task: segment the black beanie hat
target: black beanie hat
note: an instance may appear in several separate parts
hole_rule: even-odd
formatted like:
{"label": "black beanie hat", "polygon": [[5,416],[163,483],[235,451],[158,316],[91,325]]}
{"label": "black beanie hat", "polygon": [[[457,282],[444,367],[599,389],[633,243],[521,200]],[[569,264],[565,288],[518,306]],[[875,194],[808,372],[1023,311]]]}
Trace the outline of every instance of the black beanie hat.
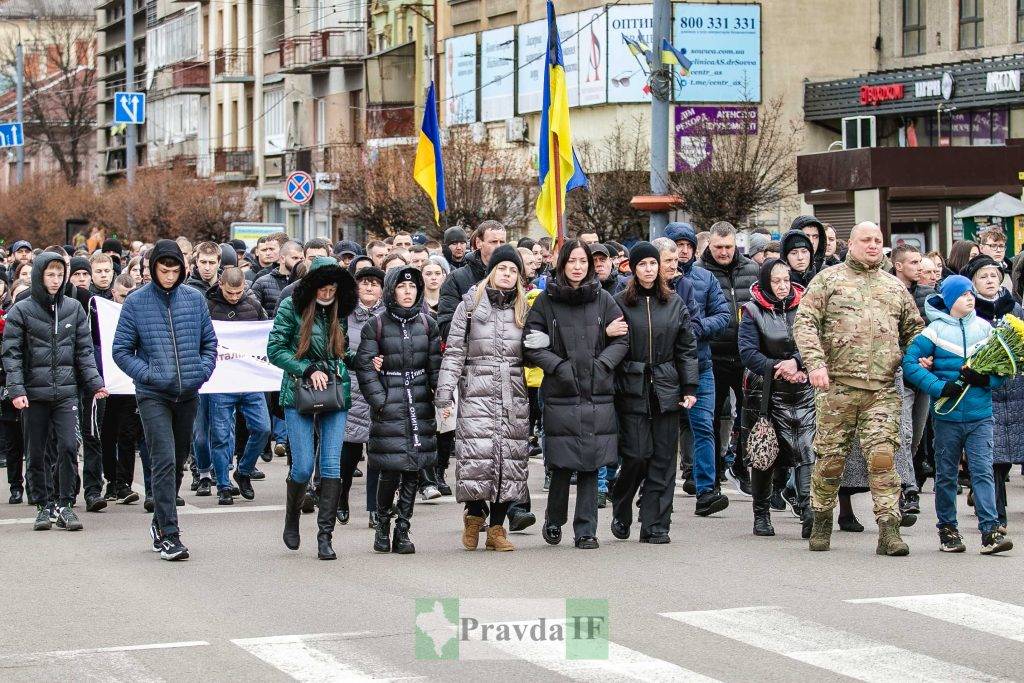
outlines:
{"label": "black beanie hat", "polygon": [[119,256],[123,251],[122,243],[118,239],[112,238],[108,238],[102,243],[101,251],[104,253],[112,251],[117,253]]}
{"label": "black beanie hat", "polygon": [[960,274],[972,280],[975,274],[984,267],[994,267],[1001,270],[999,264],[992,258],[984,254],[979,254],[973,258],[961,269]]}
{"label": "black beanie hat", "polygon": [[354,275],[356,282],[366,278],[372,278],[378,280],[380,285],[383,286],[385,275],[384,271],[372,265],[366,267],[360,268]]}
{"label": "black beanie hat", "polygon": [[500,263],[504,261],[512,262],[516,266],[521,277],[523,276],[524,270],[523,263],[517,248],[509,244],[505,244],[498,247],[492,254],[488,264],[488,275]]}
{"label": "black beanie hat", "polygon": [[77,272],[83,270],[87,271],[92,276],[92,270],[90,262],[88,258],[80,256],[70,258],[69,275]]}
{"label": "black beanie hat", "polygon": [[637,265],[643,260],[647,258],[653,258],[660,263],[660,252],[654,245],[646,241],[636,242],[630,251],[629,258],[630,269],[635,273]]}
{"label": "black beanie hat", "polygon": [[444,233],[443,238],[443,244],[448,245],[459,242],[467,242],[468,244],[469,238],[465,230],[460,227],[456,226],[447,229]]}

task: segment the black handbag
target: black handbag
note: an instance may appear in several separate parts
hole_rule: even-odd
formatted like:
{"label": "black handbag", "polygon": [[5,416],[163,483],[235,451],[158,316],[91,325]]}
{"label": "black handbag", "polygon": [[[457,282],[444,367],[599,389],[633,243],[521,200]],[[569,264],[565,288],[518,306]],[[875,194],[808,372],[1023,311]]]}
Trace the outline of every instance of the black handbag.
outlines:
{"label": "black handbag", "polygon": [[329,372],[327,387],[321,391],[315,390],[308,379],[296,379],[293,393],[295,408],[300,414],[313,415],[321,413],[345,410],[344,384],[339,376]]}

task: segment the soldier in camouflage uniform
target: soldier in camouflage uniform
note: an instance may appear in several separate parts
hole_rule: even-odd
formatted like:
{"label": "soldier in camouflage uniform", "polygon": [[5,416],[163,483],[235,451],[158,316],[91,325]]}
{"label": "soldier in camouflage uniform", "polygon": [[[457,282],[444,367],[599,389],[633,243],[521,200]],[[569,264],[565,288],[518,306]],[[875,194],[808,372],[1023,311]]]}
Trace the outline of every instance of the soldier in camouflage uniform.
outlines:
{"label": "soldier in camouflage uniform", "polygon": [[794,325],[794,336],[805,368],[816,390],[816,460],[811,483],[811,503],[814,514],[810,550],[828,550],[838,490],[854,435],[858,435],[867,464],[876,520],[879,526],[878,554],[905,555],[910,551],[898,534],[900,482],[894,463],[899,441],[901,398],[895,390],[895,372],[899,368],[905,348],[924,326],[912,297],[898,279],[882,270],[882,232],[874,223],[862,223],[853,228],[846,262],[825,270],[812,280],[801,302]]}

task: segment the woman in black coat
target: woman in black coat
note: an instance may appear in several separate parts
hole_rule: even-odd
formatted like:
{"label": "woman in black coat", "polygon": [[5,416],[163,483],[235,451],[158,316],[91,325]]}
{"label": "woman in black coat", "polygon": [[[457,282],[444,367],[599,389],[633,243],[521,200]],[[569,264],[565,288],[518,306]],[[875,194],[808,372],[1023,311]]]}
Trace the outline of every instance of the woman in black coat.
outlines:
{"label": "woman in black coat", "polygon": [[[359,386],[370,409],[371,422],[368,449],[369,467],[380,470],[377,488],[377,519],[374,551],[403,554],[415,553],[415,548],[408,535],[417,488],[419,471],[436,463],[436,427],[433,398],[441,363],[440,340],[436,322],[423,312],[424,281],[418,269],[406,266],[386,272],[383,291],[385,310],[364,324],[356,360]],[[393,541],[390,537],[390,516],[396,492],[398,492],[397,519]]]}
{"label": "woman in black coat", "polygon": [[622,461],[612,492],[614,516],[610,530],[617,539],[629,538],[634,496],[642,484],[640,499],[640,543],[668,544],[675,481],[681,407],[690,408],[695,404],[699,373],[695,339],[691,329],[688,311],[682,299],[666,284],[661,272],[658,249],[648,242],[640,242],[631,249],[629,259],[633,275],[623,291],[615,297],[628,327],[629,352],[616,371],[615,407],[619,417],[619,451]]}
{"label": "woman in black coat", "polygon": [[573,472],[577,472],[577,495],[574,524],[575,546],[584,549],[596,548],[598,468],[618,462],[618,433],[614,399],[614,371],[627,352],[626,326],[616,303],[596,279],[592,255],[588,247],[577,239],[566,242],[560,253],[555,276],[535,301],[527,320],[524,332],[525,362],[545,371],[541,388],[544,404],[545,458],[552,471],[543,537],[551,545],[561,541],[561,526],[566,522],[570,481]]}
{"label": "woman in black coat", "polygon": [[761,413],[763,392],[767,381],[769,390],[767,411],[778,438],[779,454],[772,467],[763,471],[751,467],[751,484],[753,496],[754,535],[773,536],[774,532],[770,519],[770,501],[773,479],[777,473],[784,475],[789,467],[794,467],[799,504],[802,508],[802,538],[809,538],[813,518],[809,503],[810,474],[815,458],[812,445],[815,432],[814,390],[810,385],[793,337],[793,323],[804,289],[791,281],[789,266],[781,260],[771,259],[762,264],[758,282],[751,287],[752,299],[744,305],[738,338],[739,353],[745,369],[744,383],[745,391],[741,438],[745,439]]}

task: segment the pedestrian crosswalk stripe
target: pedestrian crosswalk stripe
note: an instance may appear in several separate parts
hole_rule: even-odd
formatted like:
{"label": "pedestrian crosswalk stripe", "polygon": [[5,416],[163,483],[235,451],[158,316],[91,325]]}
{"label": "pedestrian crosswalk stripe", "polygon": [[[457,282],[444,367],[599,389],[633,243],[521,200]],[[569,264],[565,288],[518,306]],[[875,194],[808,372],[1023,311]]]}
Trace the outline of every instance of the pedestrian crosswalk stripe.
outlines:
{"label": "pedestrian crosswalk stripe", "polygon": [[1024,642],[1024,607],[965,593],[924,595],[845,600],[849,603],[860,604],[879,604],[918,614],[974,630],[998,636],[1019,642]]}
{"label": "pedestrian crosswalk stripe", "polygon": [[[355,651],[349,644],[355,640],[372,634],[368,632],[354,632],[279,636],[243,639],[233,639],[232,643],[297,681],[304,683],[314,683],[413,680],[423,677],[403,674],[388,663],[375,659],[363,650]],[[345,653],[337,657],[338,651]]]}
{"label": "pedestrian crosswalk stripe", "polygon": [[[20,654],[0,655],[0,670],[11,672],[21,669],[39,669],[31,675],[37,680],[98,680],[129,683],[154,683],[161,680],[140,661],[135,652],[196,647],[210,645],[205,640],[93,648]],[[9,673],[1,676],[6,679],[14,674]]]}
{"label": "pedestrian crosswalk stripe", "polygon": [[[568,660],[565,655],[565,643],[561,641],[518,641],[513,639],[506,641],[488,641],[489,645],[519,659],[570,679],[581,681],[599,680],[604,683],[635,681],[671,681],[695,683],[717,683],[715,680],[666,661],[652,657],[613,642],[608,642],[608,660]],[[511,624],[519,623],[528,626],[533,622],[500,622]],[[548,624],[565,623],[558,620],[549,620]]]}
{"label": "pedestrian crosswalk stripe", "polygon": [[944,681],[993,681],[1004,680],[976,670],[910,651],[810,620],[793,616],[776,607],[749,607],[706,611],[663,613],[662,616],[801,662],[857,680],[884,683],[895,680]]}

